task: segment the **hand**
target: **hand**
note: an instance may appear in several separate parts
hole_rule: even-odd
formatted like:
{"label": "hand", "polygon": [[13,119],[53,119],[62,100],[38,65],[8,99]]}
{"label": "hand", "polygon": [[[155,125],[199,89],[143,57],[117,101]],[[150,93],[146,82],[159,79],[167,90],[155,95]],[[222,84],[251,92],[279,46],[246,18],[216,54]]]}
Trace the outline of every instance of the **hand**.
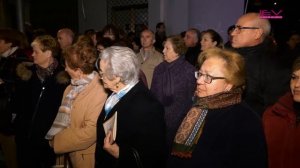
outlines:
{"label": "hand", "polygon": [[109,131],[105,138],[104,137],[104,142],[103,149],[107,151],[109,153],[116,158],[119,158],[119,147],[115,142],[113,139],[112,131]]}
{"label": "hand", "polygon": [[0,77],[0,85],[4,83],[4,82]]}

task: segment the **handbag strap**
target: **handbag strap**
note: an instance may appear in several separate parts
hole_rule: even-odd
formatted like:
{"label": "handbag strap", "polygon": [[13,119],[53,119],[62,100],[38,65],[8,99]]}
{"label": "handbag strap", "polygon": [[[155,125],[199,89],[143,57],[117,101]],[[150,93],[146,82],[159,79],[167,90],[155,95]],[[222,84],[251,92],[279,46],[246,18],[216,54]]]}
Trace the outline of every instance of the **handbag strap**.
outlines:
{"label": "handbag strap", "polygon": [[133,154],[135,158],[136,163],[138,168],[143,168],[143,165],[140,158],[138,151],[134,148],[132,148]]}

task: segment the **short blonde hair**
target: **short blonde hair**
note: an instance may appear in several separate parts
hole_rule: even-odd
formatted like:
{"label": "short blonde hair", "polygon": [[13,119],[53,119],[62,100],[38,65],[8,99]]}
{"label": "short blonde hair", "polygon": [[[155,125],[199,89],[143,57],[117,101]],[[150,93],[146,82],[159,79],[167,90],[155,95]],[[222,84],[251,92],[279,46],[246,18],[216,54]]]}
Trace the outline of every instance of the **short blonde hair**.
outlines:
{"label": "short blonde hair", "polygon": [[224,68],[225,77],[227,82],[233,85],[234,89],[236,87],[244,86],[245,85],[246,77],[245,66],[245,62],[242,56],[236,52],[228,50],[217,48],[212,48],[204,51],[199,55],[198,62],[200,66],[201,67],[205,60],[209,59],[210,58],[218,58],[224,60],[225,63]]}

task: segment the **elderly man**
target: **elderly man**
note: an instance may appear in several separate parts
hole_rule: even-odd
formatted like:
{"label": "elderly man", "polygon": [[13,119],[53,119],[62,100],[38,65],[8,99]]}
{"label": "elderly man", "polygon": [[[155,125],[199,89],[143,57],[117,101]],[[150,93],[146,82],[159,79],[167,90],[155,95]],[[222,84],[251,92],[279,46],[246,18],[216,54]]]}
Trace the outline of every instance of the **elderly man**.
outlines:
{"label": "elderly man", "polygon": [[184,37],[184,41],[187,48],[188,46],[188,49],[185,55],[185,59],[191,64],[194,66],[197,66],[197,62],[198,56],[200,53],[200,31],[198,29],[194,28],[191,28],[187,30]]}
{"label": "elderly man", "polygon": [[142,47],[137,55],[138,59],[141,64],[141,69],[144,73],[146,77],[148,86],[150,89],[152,80],[154,69],[155,67],[163,61],[163,55],[155,49],[154,45],[155,41],[155,37],[154,33],[150,30],[145,30],[141,32],[141,36],[140,38]]}
{"label": "elderly man", "polygon": [[271,30],[271,25],[267,19],[262,19],[258,13],[248,13],[241,16],[236,22],[234,31],[232,33],[232,47],[238,52],[245,58],[246,65],[247,79],[245,97],[245,101],[257,112],[258,112],[261,116],[266,107],[274,103],[278,98],[282,94],[288,89],[289,83],[289,70],[283,68],[277,58],[277,54],[275,51],[275,46],[269,35]]}
{"label": "elderly man", "polygon": [[72,45],[74,38],[74,33],[71,29],[67,28],[63,28],[59,30],[58,30],[57,34],[57,38],[61,49],[63,49],[67,47]]}

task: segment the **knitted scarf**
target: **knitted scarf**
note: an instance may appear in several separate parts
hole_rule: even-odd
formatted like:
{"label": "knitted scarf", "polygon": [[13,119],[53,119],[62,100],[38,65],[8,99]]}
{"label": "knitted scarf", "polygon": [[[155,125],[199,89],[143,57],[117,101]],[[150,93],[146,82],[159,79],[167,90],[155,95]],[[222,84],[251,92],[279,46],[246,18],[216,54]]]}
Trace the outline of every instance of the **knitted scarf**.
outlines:
{"label": "knitted scarf", "polygon": [[53,135],[54,136],[61,131],[68,127],[69,127],[71,120],[71,114],[72,104],[75,99],[80,92],[84,90],[87,85],[92,81],[96,74],[96,72],[93,72],[84,78],[77,80],[71,80],[71,89],[64,99],[63,100],[61,105],[59,108],[58,113],[56,117],[52,126],[48,132],[45,138],[49,140],[53,139]]}
{"label": "knitted scarf", "polygon": [[218,93],[213,95],[201,98],[198,98],[193,106],[189,111],[183,120],[177,132],[174,140],[171,154],[178,157],[183,158],[191,158],[194,147],[196,146],[201,135],[203,128],[205,124],[205,119],[209,109],[217,109],[240,103],[241,102],[242,88],[235,88],[230,91]]}

